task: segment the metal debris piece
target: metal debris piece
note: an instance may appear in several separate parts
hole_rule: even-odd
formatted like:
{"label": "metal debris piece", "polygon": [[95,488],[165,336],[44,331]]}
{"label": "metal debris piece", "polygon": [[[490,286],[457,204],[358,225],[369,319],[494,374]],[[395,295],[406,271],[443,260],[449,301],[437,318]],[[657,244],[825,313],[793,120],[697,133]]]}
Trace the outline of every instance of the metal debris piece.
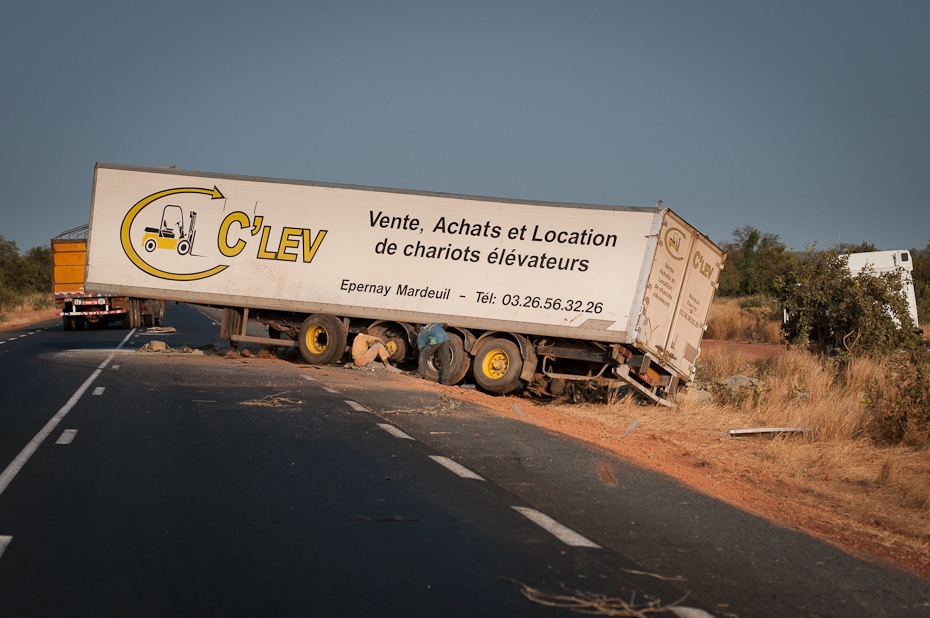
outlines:
{"label": "metal debris piece", "polygon": [[762,437],[773,438],[777,435],[790,434],[804,434],[810,432],[812,428],[802,428],[796,427],[792,428],[784,427],[765,427],[763,428],[756,428],[736,429],[730,430],[726,433],[731,437]]}

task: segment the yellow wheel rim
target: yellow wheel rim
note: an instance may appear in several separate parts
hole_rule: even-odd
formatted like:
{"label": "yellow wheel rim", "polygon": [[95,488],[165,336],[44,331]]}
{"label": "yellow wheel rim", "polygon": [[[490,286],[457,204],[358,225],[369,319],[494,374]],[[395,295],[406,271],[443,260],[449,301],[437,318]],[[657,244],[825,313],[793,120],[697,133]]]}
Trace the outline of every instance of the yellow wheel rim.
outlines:
{"label": "yellow wheel rim", "polygon": [[510,360],[508,355],[504,350],[496,349],[488,352],[484,357],[482,364],[482,370],[485,376],[495,380],[503,378],[506,374],[510,366]]}
{"label": "yellow wheel rim", "polygon": [[305,339],[307,349],[313,354],[321,354],[327,349],[327,333],[324,327],[319,325],[315,325],[308,330]]}

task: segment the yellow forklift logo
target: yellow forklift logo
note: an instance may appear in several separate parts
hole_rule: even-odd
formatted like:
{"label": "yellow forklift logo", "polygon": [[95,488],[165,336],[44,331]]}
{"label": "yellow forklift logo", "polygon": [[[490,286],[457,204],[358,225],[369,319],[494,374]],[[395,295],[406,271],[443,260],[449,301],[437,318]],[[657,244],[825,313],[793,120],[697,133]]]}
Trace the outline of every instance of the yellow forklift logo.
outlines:
{"label": "yellow forklift logo", "polygon": [[[225,198],[216,187],[211,189],[187,187],[164,190],[150,195],[136,203],[127,213],[122,222],[120,234],[121,245],[128,258],[139,268],[145,272],[156,277],[178,281],[191,281],[207,278],[225,270],[228,265],[219,265],[209,269],[193,273],[173,273],[158,268],[150,264],[138,253],[133,245],[130,232],[134,220],[145,207],[156,201],[173,195],[186,194],[200,194],[208,196],[213,200]],[[194,245],[196,212],[190,210],[186,227],[183,209],[179,206],[169,204],[163,208],[159,227],[146,227],[141,238],[142,247],[146,253],[151,254],[157,250],[177,251],[182,256],[190,255]]]}
{"label": "yellow forklift logo", "polygon": [[147,227],[141,241],[145,250],[150,253],[158,249],[176,250],[180,255],[189,255],[193,247],[195,232],[194,228],[196,219],[196,212],[192,211],[189,213],[190,219],[188,228],[185,230],[183,209],[176,205],[166,205],[162,212],[161,223],[159,228]]}

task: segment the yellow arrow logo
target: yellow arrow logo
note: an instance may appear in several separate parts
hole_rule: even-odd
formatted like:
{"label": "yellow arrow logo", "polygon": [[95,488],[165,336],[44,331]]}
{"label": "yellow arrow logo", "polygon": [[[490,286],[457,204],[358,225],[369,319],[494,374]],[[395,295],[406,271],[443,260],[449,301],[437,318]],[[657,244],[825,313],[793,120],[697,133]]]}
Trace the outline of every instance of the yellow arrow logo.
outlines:
{"label": "yellow arrow logo", "polygon": [[208,189],[191,187],[170,189],[155,193],[139,201],[128,211],[123,220],[120,233],[121,244],[127,257],[139,268],[149,274],[160,278],[178,281],[191,281],[210,277],[226,269],[227,265],[219,265],[210,269],[195,273],[183,274],[170,273],[157,268],[147,263],[136,251],[132,245],[130,237],[130,229],[134,219],[146,206],[164,197],[175,194],[190,193],[207,195],[214,199],[220,199],[225,198],[215,185],[212,190]]}

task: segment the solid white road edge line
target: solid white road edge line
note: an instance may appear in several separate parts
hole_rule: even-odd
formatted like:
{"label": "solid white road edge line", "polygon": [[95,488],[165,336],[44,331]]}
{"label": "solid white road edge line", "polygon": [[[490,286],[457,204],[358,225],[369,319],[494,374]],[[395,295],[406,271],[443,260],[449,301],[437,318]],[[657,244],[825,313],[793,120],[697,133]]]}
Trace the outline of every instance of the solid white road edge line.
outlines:
{"label": "solid white road edge line", "polygon": [[484,481],[484,478],[458,463],[448,457],[431,455],[430,458],[436,462],[459,476],[463,478],[479,480]]}
{"label": "solid white road edge line", "polygon": [[[18,473],[42,443],[74,406],[115,356],[111,353],[71,397],[68,401],[46,424],[7,467],[0,476],[0,496],[3,493]],[[119,350],[136,330],[132,329],[116,349]]]}
{"label": "solid white road edge line", "polygon": [[414,438],[396,427],[392,425],[384,423],[378,423],[378,426],[393,436],[399,438],[403,439],[414,440]]}
{"label": "solid white road edge line", "polygon": [[0,558],[12,539],[12,536],[0,536]]}
{"label": "solid white road edge line", "polygon": [[129,349],[108,349],[104,348],[98,349],[90,349],[86,348],[84,349],[69,349],[64,352],[71,353],[108,353],[115,354],[116,352],[130,354],[136,351],[135,350]]}
{"label": "solid white road edge line", "polygon": [[512,508],[519,512],[531,521],[535,523],[554,536],[569,546],[578,547],[600,548],[600,546],[565,526],[548,516],[534,509],[524,507],[514,506]]}

